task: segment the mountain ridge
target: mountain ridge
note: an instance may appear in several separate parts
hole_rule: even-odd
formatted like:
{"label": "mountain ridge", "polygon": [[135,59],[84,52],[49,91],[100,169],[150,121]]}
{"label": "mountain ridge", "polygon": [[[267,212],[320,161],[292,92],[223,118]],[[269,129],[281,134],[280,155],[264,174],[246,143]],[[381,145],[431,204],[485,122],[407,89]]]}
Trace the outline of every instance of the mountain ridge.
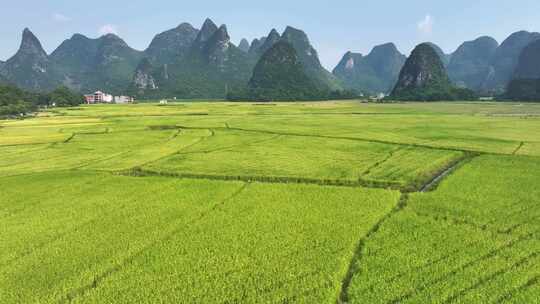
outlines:
{"label": "mountain ridge", "polygon": [[115,94],[120,94],[129,85],[132,75],[143,56],[143,52],[133,49],[122,39],[116,35],[112,34],[107,34],[95,39],[89,38],[80,34],[75,34],[69,39],[64,41],[49,57],[54,64],[56,73],[63,76],[57,80],[63,85],[79,91],[86,91],[105,90],[110,91]]}
{"label": "mountain ridge", "polygon": [[515,71],[513,77],[508,86],[505,96],[507,98],[515,100],[534,101],[540,101],[540,39],[532,42],[527,46],[524,49],[521,54]]}
{"label": "mountain ridge", "polygon": [[437,50],[429,43],[422,43],[415,47],[402,69],[400,73],[398,81],[391,94],[389,99],[408,101],[416,101],[460,100],[467,100],[476,98],[471,91],[464,89],[458,89],[452,85],[443,62]]}
{"label": "mountain ridge", "polygon": [[[144,52],[132,48],[120,37],[110,34],[95,38],[89,38],[81,34],[75,34],[61,43],[51,54],[47,54],[38,38],[28,29],[24,29],[19,50],[5,62],[0,62],[0,80],[34,91],[48,91],[62,85],[81,92],[87,92],[99,89],[118,94],[128,91],[144,98],[153,96],[206,97],[216,98],[225,94],[229,89],[248,81],[257,62],[263,54],[279,41],[287,41],[293,46],[307,74],[320,87],[331,90],[350,89],[367,93],[389,92],[397,81],[400,70],[406,59],[392,42],[376,46],[366,55],[350,52],[346,53],[331,73],[322,66],[317,50],[312,45],[307,34],[301,30],[288,25],[281,34],[274,28],[266,36],[253,39],[251,43],[243,38],[237,47],[232,43],[226,25],[218,26],[208,17],[200,30],[188,23],[181,23],[176,27],[155,35]],[[540,33],[520,31],[512,34],[499,45],[493,38],[485,36],[462,43],[453,54],[446,54],[434,43],[427,43],[436,51],[454,84],[488,94],[500,94],[510,82],[522,51],[529,43],[540,39]],[[202,85],[206,81],[218,87]],[[189,71],[198,71],[190,76]]]}
{"label": "mountain ridge", "polygon": [[371,94],[378,93],[387,93],[391,91],[397,80],[400,71],[406,60],[406,56],[400,53],[394,43],[386,43],[374,47],[369,54],[365,56],[359,53],[348,52],[345,54],[332,73],[342,81],[345,88]]}
{"label": "mountain ridge", "polygon": [[503,92],[513,75],[523,49],[532,42],[540,39],[540,33],[524,31],[519,31],[512,34],[502,42],[491,59],[491,67],[486,80],[482,86],[482,90],[486,92],[491,92],[495,94],[499,94]]}
{"label": "mountain ridge", "polygon": [[487,78],[491,68],[491,59],[499,46],[498,42],[494,38],[487,36],[483,36],[471,41],[467,41],[460,45],[458,49],[453,53],[452,58],[448,66],[448,72],[451,79],[455,84],[461,87],[465,87],[477,91],[481,89]]}
{"label": "mountain ridge", "polygon": [[2,65],[0,72],[1,76],[8,81],[30,90],[37,91],[43,88],[51,91],[57,84],[54,77],[50,77],[54,72],[48,55],[43,48],[39,40],[30,29],[25,28],[22,33],[22,39],[18,51]]}

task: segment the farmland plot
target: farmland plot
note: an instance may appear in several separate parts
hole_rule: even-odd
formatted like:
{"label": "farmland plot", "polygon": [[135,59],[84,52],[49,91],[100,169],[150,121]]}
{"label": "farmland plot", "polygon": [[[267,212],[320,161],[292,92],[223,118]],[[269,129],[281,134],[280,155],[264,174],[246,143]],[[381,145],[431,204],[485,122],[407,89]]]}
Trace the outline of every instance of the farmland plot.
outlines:
{"label": "farmland plot", "polygon": [[205,303],[536,303],[540,293],[540,193],[538,189],[540,166],[540,106],[535,104],[449,103],[362,104],[357,102],[283,103],[270,104],[193,102],[159,106],[154,104],[82,106],[78,108],[52,110],[33,119],[0,121],[0,303],[154,303],[158,302]]}
{"label": "farmland plot", "polygon": [[7,189],[0,194],[0,207],[2,219],[0,223],[0,297],[5,303],[52,302],[68,296],[68,292],[92,282],[95,278],[127,261],[153,243],[207,213],[215,206],[235,193],[243,185],[234,183],[145,179],[131,179],[102,174],[64,172],[40,174],[32,176],[2,178],[1,183]]}
{"label": "farmland plot", "polygon": [[[2,178],[1,182],[12,189],[1,194],[1,221],[0,297],[8,302],[50,302],[75,300],[84,303],[114,302],[119,303],[169,301],[208,302],[245,300],[319,302],[335,301],[340,284],[359,239],[398,202],[399,193],[390,191],[303,185],[276,185],[155,178],[131,178],[100,174],[63,172],[35,175],[31,178],[23,177]],[[14,194],[22,188],[28,189],[18,199]],[[80,192],[88,193],[83,197],[77,197]],[[53,217],[56,221],[42,221]]]}
{"label": "farmland plot", "polygon": [[202,130],[181,132],[181,130],[150,130],[123,132],[74,133],[68,141],[52,144],[47,144],[17,147],[0,147],[0,153],[4,156],[0,161],[0,176],[40,172],[52,170],[62,170],[78,168],[95,169],[111,171],[128,169],[132,167],[154,161],[177,152],[183,148],[196,143],[205,137],[210,135],[209,131]]}
{"label": "farmland plot", "polygon": [[0,147],[4,146],[27,145],[51,143],[60,142],[68,139],[72,134],[67,130],[71,129],[76,130],[101,130],[105,129],[104,123],[99,119],[91,118],[69,117],[44,117],[39,119],[18,121],[0,121]]}
{"label": "farmland plot", "polygon": [[367,183],[374,182],[382,186],[395,188],[414,187],[427,181],[437,172],[464,156],[463,152],[456,151],[438,150],[416,147],[384,144],[362,141],[304,136],[296,136],[220,129],[200,143],[171,156],[149,164],[143,168],[154,172],[212,176],[279,179],[283,180],[304,178],[325,181],[333,181],[346,183],[362,182]]}
{"label": "farmland plot", "polygon": [[[331,303],[335,302],[340,285],[358,241],[380,217],[391,210],[399,197],[399,193],[346,188],[297,185],[268,185],[255,183],[246,185],[244,190],[209,216],[175,235],[170,240],[147,251],[115,275],[111,276],[81,299],[81,303],[102,303],[113,299],[117,302],[128,303],[142,299],[149,304],[156,301],[175,302],[240,302],[244,303],[261,302],[286,302]],[[147,286],[143,290],[138,286]]]}
{"label": "farmland plot", "polygon": [[540,211],[538,182],[540,171],[540,160],[525,157],[481,156],[468,163],[441,184],[435,192],[411,195],[406,208],[383,225],[378,233],[367,242],[365,251],[359,260],[360,270],[353,279],[349,292],[349,298],[358,303],[385,303],[389,302],[412,303],[487,303],[521,299],[529,299],[528,304],[537,294],[540,272],[540,252],[539,223]]}

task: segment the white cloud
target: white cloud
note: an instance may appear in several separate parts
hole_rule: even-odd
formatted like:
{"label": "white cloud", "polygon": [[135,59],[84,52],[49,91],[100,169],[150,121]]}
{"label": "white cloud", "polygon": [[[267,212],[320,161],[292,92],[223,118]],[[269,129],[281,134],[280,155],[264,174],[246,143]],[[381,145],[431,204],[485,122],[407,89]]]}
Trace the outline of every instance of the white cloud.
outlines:
{"label": "white cloud", "polygon": [[423,19],[418,22],[417,26],[420,33],[426,35],[431,35],[433,32],[434,19],[433,18],[430,14],[427,14]]}
{"label": "white cloud", "polygon": [[72,18],[60,13],[54,13],[52,17],[53,19],[54,20],[58,22],[68,22],[72,20]]}
{"label": "white cloud", "polygon": [[111,24],[107,24],[102,26],[98,29],[98,32],[100,35],[113,34],[117,35],[118,34],[118,30],[116,25]]}

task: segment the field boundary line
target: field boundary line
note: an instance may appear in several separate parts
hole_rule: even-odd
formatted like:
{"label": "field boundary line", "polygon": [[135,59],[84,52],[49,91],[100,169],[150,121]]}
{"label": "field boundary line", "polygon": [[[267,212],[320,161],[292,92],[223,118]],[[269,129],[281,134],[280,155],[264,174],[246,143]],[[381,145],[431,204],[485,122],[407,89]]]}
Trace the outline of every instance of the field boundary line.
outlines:
{"label": "field boundary line", "polygon": [[109,160],[114,159],[120,156],[128,154],[133,152],[133,150],[127,150],[125,151],[116,153],[105,157],[89,160],[79,165],[77,165],[68,169],[69,170],[77,170],[84,169],[89,166],[101,163]]}
{"label": "field boundary line", "polygon": [[[308,137],[328,139],[345,140],[367,142],[398,146],[423,148],[442,151],[448,151],[479,154],[498,155],[511,155],[508,153],[498,153],[456,148],[440,146],[440,147],[423,144],[413,143],[404,143],[381,140],[356,137],[341,136],[323,135],[311,134],[288,132],[273,131],[267,130],[248,129],[236,127],[231,127],[227,128],[223,127],[215,127],[211,129],[233,131],[260,133],[299,137]],[[203,127],[191,127],[182,125],[178,125],[178,127],[186,129],[207,129]]]}
{"label": "field boundary line", "polygon": [[513,151],[512,155],[517,155],[517,154],[522,148],[526,143],[522,141],[523,142],[520,142],[519,146]]}
{"label": "field boundary line", "polygon": [[[319,116],[334,115],[367,116],[406,115],[417,115],[416,113],[404,112],[393,112],[389,113],[371,112],[330,112],[310,113],[302,112],[289,114],[285,113],[251,113],[235,114],[223,112],[224,113],[201,113],[181,113],[159,114],[147,114],[117,115],[108,115],[86,116],[81,116],[59,115],[61,117],[65,116],[70,117],[77,117],[98,118],[102,120],[114,118],[132,118],[143,117],[147,118],[156,117],[167,117],[174,116],[172,117],[195,116],[211,116],[232,117],[255,116],[285,116],[283,117],[292,116]],[[458,114],[446,114],[442,113],[437,115],[455,116]]]}
{"label": "field boundary line", "polygon": [[361,175],[361,177],[363,177],[370,174],[372,170],[380,166],[390,160],[394,155],[396,153],[400,151],[405,148],[400,146],[400,147],[397,148],[392,150],[388,153],[386,157],[378,161],[365,170]]}
{"label": "field boundary line", "polygon": [[106,126],[105,131],[86,132],[73,132],[70,137],[69,137],[62,142],[63,143],[68,143],[72,141],[76,136],[85,135],[100,135],[109,134],[110,132],[109,128],[107,127]]}
{"label": "field boundary line", "polygon": [[213,150],[204,150],[185,152],[178,152],[177,154],[187,155],[192,154],[208,154],[217,152],[221,152],[228,151],[232,149],[244,147],[247,147],[259,144],[273,141],[283,136],[284,135],[274,135],[273,137],[253,141],[242,144],[235,145],[219,148],[217,148]]}
{"label": "field boundary line", "polygon": [[464,152],[463,156],[457,159],[444,168],[430,180],[419,189],[415,189],[415,191],[408,191],[405,189],[401,189],[401,196],[397,205],[391,211],[378,221],[366,235],[360,240],[356,249],[341,287],[336,303],[339,304],[347,304],[349,301],[349,297],[348,290],[354,277],[360,272],[362,256],[366,246],[366,242],[379,231],[382,225],[394,215],[406,208],[409,198],[409,194],[413,193],[424,192],[435,190],[439,183],[464,164],[480,154],[481,153],[471,153]]}
{"label": "field boundary line", "polygon": [[347,272],[342,282],[336,301],[337,304],[344,304],[349,303],[349,297],[348,290],[354,277],[358,274],[361,269],[361,260],[362,260],[367,241],[378,232],[384,223],[397,213],[403,210],[407,205],[409,197],[408,193],[402,193],[393,209],[376,222],[374,226],[368,231],[366,235],[360,238],[349,264]]}
{"label": "field boundary line", "polygon": [[310,184],[322,186],[351,187],[355,188],[359,187],[392,190],[400,191],[401,184],[388,182],[382,182],[367,180],[345,180],[323,179],[296,177],[264,176],[245,176],[219,175],[207,174],[185,173],[179,173],[159,171],[144,169],[137,167],[128,170],[112,171],[113,174],[134,177],[145,177],[150,176],[175,178],[184,179],[199,179],[223,181],[234,181],[255,182],[277,184]]}
{"label": "field boundary line", "polygon": [[442,182],[453,173],[464,165],[472,160],[482,154],[476,153],[465,153],[463,156],[458,158],[450,163],[439,171],[439,173],[435,174],[433,178],[429,180],[416,191],[411,192],[422,192],[420,193],[430,192],[436,190],[440,184]]}
{"label": "field boundary line", "polygon": [[11,147],[28,146],[47,145],[52,145],[62,143],[67,139],[65,139],[61,141],[42,142],[27,143],[11,144],[0,144],[0,148],[5,147]]}
{"label": "field boundary line", "polygon": [[[210,129],[205,129],[210,132],[210,136],[200,136],[196,141],[173,152],[159,157],[159,158],[137,165],[127,170],[133,170],[139,168],[143,166],[146,166],[159,161],[175,155],[179,154],[184,150],[192,147],[197,145],[211,137],[215,135]],[[164,145],[172,141],[172,139],[170,139],[165,142],[160,144],[160,145]],[[181,132],[181,129],[178,131]]]}

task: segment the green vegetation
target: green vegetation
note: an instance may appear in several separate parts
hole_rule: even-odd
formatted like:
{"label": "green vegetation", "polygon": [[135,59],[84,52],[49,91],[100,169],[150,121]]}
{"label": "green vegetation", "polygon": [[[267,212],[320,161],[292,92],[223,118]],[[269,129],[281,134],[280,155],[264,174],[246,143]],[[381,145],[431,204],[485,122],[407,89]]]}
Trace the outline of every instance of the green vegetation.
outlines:
{"label": "green vegetation", "polygon": [[84,103],[84,99],[82,95],[72,92],[68,87],[61,86],[56,89],[50,93],[46,97],[48,105],[52,105],[60,107],[64,107],[77,106]]}
{"label": "green vegetation", "polygon": [[489,76],[491,68],[490,61],[494,55],[499,45],[497,41],[491,37],[484,36],[471,41],[464,42],[452,55],[452,58],[448,66],[448,74],[453,83],[460,87],[465,87],[477,91],[481,90],[486,80]]}
{"label": "green vegetation", "polygon": [[[334,299],[359,235],[363,234],[396,203],[399,193],[388,191],[302,185],[275,185],[150,178],[132,178],[90,173],[56,173],[3,179],[1,183],[11,190],[2,192],[2,213],[10,219],[2,222],[1,263],[0,280],[3,300],[9,302],[76,300],[87,303],[117,302],[128,303],[142,299],[146,302],[183,300],[213,302],[219,299],[233,301],[241,299],[248,302],[263,298],[271,302],[286,301],[330,302]],[[41,223],[42,216],[53,217],[55,221]],[[75,210],[68,206],[75,200],[78,204]],[[26,221],[22,227],[15,223]],[[48,199],[42,200],[45,191]]]}
{"label": "green vegetation", "polygon": [[398,81],[389,99],[393,100],[408,101],[438,101],[445,100],[449,101],[456,100],[476,100],[475,93],[468,89],[454,87],[451,83],[443,63],[434,48],[429,43],[424,43],[419,45],[415,48],[406,62],[400,73]]}
{"label": "green vegetation", "polygon": [[540,39],[526,46],[521,55],[512,79],[507,89],[506,96],[505,97],[513,100],[536,101],[540,100],[540,73],[539,69],[540,65]]}
{"label": "green vegetation", "polygon": [[253,75],[248,85],[249,95],[246,99],[263,100],[308,100],[318,95],[318,90],[314,82],[305,73],[304,68],[298,59],[296,51],[288,42],[282,41],[275,44],[263,55],[257,64],[254,69]]}
{"label": "green vegetation", "polygon": [[538,278],[540,274],[540,241],[538,237],[540,209],[538,203],[539,191],[537,186],[540,161],[536,158],[501,156],[481,156],[466,164],[445,181],[432,193],[413,194],[409,198],[405,208],[382,225],[378,233],[367,241],[364,253],[358,261],[363,267],[353,278],[349,294],[352,302],[386,303],[390,302],[413,303],[422,303],[436,299],[438,303],[534,303],[540,292]]}
{"label": "green vegetation", "polygon": [[17,88],[9,85],[4,85],[0,84],[0,117],[4,117],[10,115],[25,114],[34,111],[36,108],[35,103],[35,99],[32,95]]}
{"label": "green vegetation", "polygon": [[429,180],[433,174],[462,156],[462,152],[450,151],[440,151],[423,148],[398,147],[394,145],[344,139],[276,134],[264,132],[253,132],[231,129],[222,129],[207,135],[200,144],[191,146],[171,156],[142,167],[142,169],[158,174],[174,174],[190,176],[200,175],[236,179],[270,180],[290,182],[308,180],[313,182],[349,185],[362,184],[396,188],[407,187],[413,189]]}
{"label": "green vegetation", "polygon": [[52,67],[54,71],[57,83],[69,85],[71,89],[86,93],[100,90],[117,95],[123,94],[133,78],[135,70],[143,55],[142,53],[129,47],[121,38],[113,34],[108,34],[95,39],[91,39],[79,34],[75,34],[71,38],[64,41],[49,57]]}
{"label": "green vegetation", "polygon": [[37,110],[38,106],[49,105],[55,105],[61,107],[80,105],[84,101],[82,96],[72,92],[65,87],[60,87],[48,94],[41,94],[33,93],[22,90],[10,85],[4,85],[0,84],[0,117],[21,115],[23,116],[29,113]]}
{"label": "green vegetation", "polygon": [[[186,24],[176,29],[160,34],[147,51],[150,60],[145,59],[139,64],[131,90],[135,95],[145,98],[177,97],[182,98],[225,98],[228,92],[238,90],[245,87],[251,76],[256,60],[237,47],[231,42],[226,26],[218,27],[212,20],[207,19],[199,32]],[[174,56],[170,55],[171,48],[178,53]]]}
{"label": "green vegetation", "polygon": [[366,56],[356,53],[347,52],[332,73],[343,82],[344,87],[358,91],[372,94],[387,93],[391,91],[396,83],[400,72],[407,58],[407,57],[399,52],[393,43],[389,43],[377,46]]}
{"label": "green vegetation", "polygon": [[514,75],[523,52],[526,47],[535,41],[540,40],[540,33],[536,32],[519,31],[512,34],[506,39],[501,44],[491,59],[491,68],[488,76],[483,88],[484,91],[492,92],[496,94],[503,94]]}
{"label": "green vegetation", "polygon": [[531,101],[540,101],[540,78],[536,79],[515,79],[511,81],[507,89],[507,91],[504,97],[510,99],[514,100]]}
{"label": "green vegetation", "polygon": [[254,69],[252,77],[247,86],[247,89],[233,90],[227,95],[227,99],[235,101],[242,100],[271,101],[287,101],[337,99],[350,99],[354,98],[355,94],[351,92],[339,91],[331,91],[327,88],[317,86],[316,81],[309,77],[304,66],[298,57],[297,52],[293,46],[288,42],[283,40],[274,44],[269,50],[264,53]]}
{"label": "green vegetation", "polygon": [[25,120],[0,120],[0,297],[2,303],[105,303],[203,302],[208,303],[425,303],[483,303],[488,302],[533,303],[540,294],[539,190],[540,154],[540,104],[530,103],[416,103],[370,104],[351,101],[288,103],[221,103],[200,101],[188,103],[115,105],[87,105],[52,109]]}

